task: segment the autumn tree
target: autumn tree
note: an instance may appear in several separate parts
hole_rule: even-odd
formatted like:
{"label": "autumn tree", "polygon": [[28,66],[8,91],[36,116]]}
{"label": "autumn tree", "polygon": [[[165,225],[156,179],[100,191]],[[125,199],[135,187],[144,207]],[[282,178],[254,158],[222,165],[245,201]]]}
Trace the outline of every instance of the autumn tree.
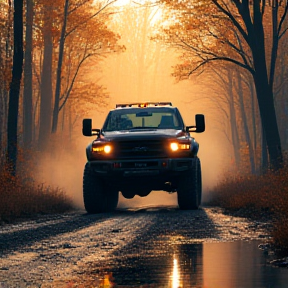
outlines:
{"label": "autumn tree", "polygon": [[[82,82],[81,77],[81,70],[88,65],[92,72],[96,68],[89,65],[89,59],[95,59],[94,67],[98,59],[105,57],[110,53],[121,51],[122,47],[117,44],[119,37],[114,32],[107,28],[106,22],[109,21],[109,15],[107,3],[112,3],[111,1],[104,4],[89,0],[78,1],[70,0],[68,2],[55,0],[38,0],[34,2],[33,59],[33,79],[34,83],[35,97],[33,95],[33,105],[35,125],[39,125],[39,133],[35,132],[36,136],[38,135],[38,146],[40,150],[46,150],[53,129],[54,133],[58,125],[58,120],[59,114],[69,102],[68,100],[73,93],[73,89],[78,85],[78,92],[80,87],[77,82]],[[103,91],[94,83],[90,84],[90,91],[95,93]],[[89,96],[79,92],[78,97],[90,98]],[[65,115],[69,114],[73,109],[67,108]],[[66,28],[62,25],[66,16]],[[101,95],[94,94],[94,99],[98,96],[101,100]],[[92,83],[96,80],[90,79]],[[54,125],[52,129],[52,122]]]}
{"label": "autumn tree", "polygon": [[[63,20],[59,42],[59,51],[57,68],[56,83],[53,114],[52,129],[52,133],[57,132],[58,118],[59,112],[63,106],[60,104],[61,90],[61,77],[64,54],[65,42],[67,38],[80,30],[84,30],[88,27],[91,27],[89,22],[93,21],[98,16],[109,6],[116,0],[109,1],[104,4],[99,4],[99,6],[92,5],[91,1],[83,1],[80,3],[69,0],[65,0],[65,3],[63,13]],[[92,45],[89,47],[84,45],[82,49],[84,51],[84,55],[80,49],[79,53],[83,55],[76,65],[76,73],[72,79],[70,92],[72,88],[76,77],[81,66],[86,59],[97,54],[100,46],[102,52],[106,50],[112,51],[116,48],[112,44],[114,36],[112,32],[107,39],[107,34],[103,33],[104,30],[97,31],[97,27],[94,27],[99,34],[97,34],[96,50],[92,49],[96,47]],[[66,101],[70,94],[68,93],[62,104],[65,105]],[[78,41],[82,41],[79,37],[82,32],[78,34]],[[91,34],[90,34],[87,39],[95,39],[95,37],[90,38]],[[89,4],[87,8],[85,4]],[[95,33],[91,29],[90,32]],[[91,13],[87,13],[88,10]],[[107,27],[105,27],[106,31]]]}
{"label": "autumn tree", "polygon": [[43,40],[38,45],[40,46],[36,52],[41,54],[39,67],[41,71],[39,72],[40,84],[39,82],[40,90],[40,102],[39,129],[38,146],[40,150],[45,150],[49,141],[49,137],[51,130],[53,94],[53,59],[53,46],[54,36],[53,31],[56,30],[55,26],[55,22],[57,18],[57,12],[56,5],[55,1],[50,1],[47,3],[44,1],[40,1],[37,8],[39,12],[36,15],[41,18],[36,19],[37,23],[41,23],[38,27],[40,40]]}
{"label": "autumn tree", "polygon": [[[230,1],[216,0],[194,1],[164,1],[172,11],[173,22],[167,29],[164,25],[165,41],[175,47],[183,51],[183,63],[177,66],[176,74],[181,77],[189,75],[216,61],[227,61],[249,71],[253,77],[263,129],[265,133],[271,167],[275,169],[281,168],[282,158],[281,144],[274,103],[274,83],[279,43],[287,29],[285,22],[288,6],[287,1],[279,0],[266,1],[262,0],[234,0]],[[172,19],[167,19],[170,24]]]}
{"label": "autumn tree", "polygon": [[12,31],[13,23],[13,12],[12,5],[11,1],[7,2],[0,2],[0,60],[0,165],[3,165],[5,160],[5,148],[7,141],[7,132],[6,134],[7,126],[8,105],[9,91],[9,87],[11,80],[12,53],[13,49],[13,35]]}
{"label": "autumn tree", "polygon": [[11,168],[11,174],[16,175],[17,152],[18,144],[17,134],[18,130],[18,115],[19,99],[21,79],[22,75],[23,55],[23,0],[18,0],[20,1],[15,1],[14,6],[13,30],[14,30],[13,36],[14,40],[13,60],[12,77],[11,83],[10,85],[9,102],[7,136],[7,159],[8,163]]}
{"label": "autumn tree", "polygon": [[33,83],[32,76],[33,70],[32,72],[33,41],[33,0],[26,0],[26,21],[25,44],[25,50],[24,73],[24,82],[23,105],[23,145],[25,149],[31,148],[32,142],[33,118],[32,95]]}

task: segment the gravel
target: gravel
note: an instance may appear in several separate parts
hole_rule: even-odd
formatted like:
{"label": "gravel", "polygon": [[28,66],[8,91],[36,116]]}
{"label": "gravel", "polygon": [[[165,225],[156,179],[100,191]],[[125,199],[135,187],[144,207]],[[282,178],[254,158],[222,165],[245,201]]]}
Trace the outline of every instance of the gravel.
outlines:
{"label": "gravel", "polygon": [[[137,255],[142,254],[152,258],[168,250],[171,245],[210,242],[220,242],[241,240],[245,241],[258,240],[269,242],[270,221],[255,221],[240,217],[235,217],[224,214],[220,208],[214,207],[205,207],[196,211],[181,211],[175,207],[157,207],[130,209],[120,209],[113,213],[89,215],[82,211],[76,211],[65,214],[41,217],[35,219],[14,224],[0,226],[0,288],[13,287],[18,288],[25,287],[105,287],[105,278],[99,276],[104,270],[118,265],[125,260],[137,261]],[[87,284],[91,280],[92,286]],[[86,284],[82,286],[84,279]]]}

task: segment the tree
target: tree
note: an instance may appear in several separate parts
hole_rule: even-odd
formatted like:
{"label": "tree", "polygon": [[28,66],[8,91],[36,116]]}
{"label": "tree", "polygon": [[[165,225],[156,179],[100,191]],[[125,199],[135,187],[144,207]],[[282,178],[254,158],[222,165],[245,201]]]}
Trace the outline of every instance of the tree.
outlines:
{"label": "tree", "polygon": [[23,106],[23,143],[25,149],[31,148],[32,140],[33,117],[32,96],[32,69],[33,37],[33,29],[32,31],[33,23],[33,0],[26,0],[26,27],[25,46],[25,50],[24,73],[24,83]]}
{"label": "tree", "polygon": [[[166,42],[182,50],[184,63],[177,66],[176,75],[188,76],[207,65],[217,61],[227,61],[243,68],[250,72],[253,78],[264,132],[265,132],[271,168],[278,169],[281,165],[283,156],[275,109],[273,92],[275,71],[279,42],[288,29],[284,27],[288,6],[287,1],[279,0],[266,1],[262,0],[232,0],[228,2],[221,0],[189,1],[167,1],[163,1],[174,11],[174,24],[164,29]],[[271,46],[265,45],[267,38]],[[272,20],[269,22],[268,13]]]}
{"label": "tree", "polygon": [[50,132],[51,134],[52,108],[52,101],[53,97],[52,84],[53,50],[53,35],[52,31],[54,18],[51,15],[55,4],[50,2],[48,5],[42,4],[41,10],[42,10],[44,15],[42,19],[43,27],[41,27],[41,31],[43,40],[43,46],[39,49],[43,48],[43,55],[42,64],[40,84],[40,111],[39,128],[38,147],[40,150],[44,150],[47,148]]}
{"label": "tree", "polygon": [[[61,109],[60,104],[61,84],[61,80],[62,66],[64,54],[65,42],[66,38],[71,34],[72,34],[79,29],[83,29],[86,24],[92,19],[93,19],[97,16],[105,9],[116,0],[106,2],[106,4],[99,7],[96,12],[91,15],[84,14],[84,17],[79,19],[76,23],[72,21],[72,27],[70,26],[70,30],[66,32],[66,27],[68,24],[68,17],[75,13],[80,8],[87,3],[89,4],[90,0],[84,0],[81,5],[77,4],[72,5],[71,0],[65,0],[64,10],[63,15],[63,22],[61,30],[61,33],[59,41],[59,52],[57,68],[56,83],[54,105],[53,114],[52,129],[52,133],[55,133],[57,131],[58,119],[59,112]],[[83,62],[89,57],[94,55],[94,53],[87,53],[82,60],[78,63],[81,65],[77,68],[79,69]],[[99,38],[100,43],[101,41],[107,48],[106,42]],[[72,89],[74,81],[73,82],[71,88]],[[67,102],[65,100],[64,104]]]}
{"label": "tree", "polygon": [[19,0],[14,2],[14,18],[13,22],[14,38],[13,64],[12,73],[12,78],[10,86],[9,101],[8,119],[7,138],[7,152],[8,164],[11,169],[11,174],[15,176],[16,174],[17,152],[18,145],[17,144],[17,133],[18,115],[19,99],[21,79],[22,75],[23,55],[23,0]]}
{"label": "tree", "polygon": [[11,81],[12,54],[13,48],[12,30],[13,24],[13,16],[12,5],[11,0],[7,2],[0,2],[0,60],[0,165],[3,165],[5,161],[5,147],[7,144],[7,121],[6,121],[8,113],[9,86]]}

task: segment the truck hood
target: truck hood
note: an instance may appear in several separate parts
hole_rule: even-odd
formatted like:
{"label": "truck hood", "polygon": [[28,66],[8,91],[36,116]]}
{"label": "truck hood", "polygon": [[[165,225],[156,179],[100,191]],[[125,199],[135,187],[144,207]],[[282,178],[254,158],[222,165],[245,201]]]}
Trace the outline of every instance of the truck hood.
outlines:
{"label": "truck hood", "polygon": [[160,139],[175,138],[183,136],[186,134],[182,130],[168,129],[153,129],[149,130],[144,129],[146,130],[118,131],[108,132],[104,132],[101,136],[101,138],[103,138],[108,141],[124,141],[139,140],[144,139],[142,140],[155,139],[153,140]]}

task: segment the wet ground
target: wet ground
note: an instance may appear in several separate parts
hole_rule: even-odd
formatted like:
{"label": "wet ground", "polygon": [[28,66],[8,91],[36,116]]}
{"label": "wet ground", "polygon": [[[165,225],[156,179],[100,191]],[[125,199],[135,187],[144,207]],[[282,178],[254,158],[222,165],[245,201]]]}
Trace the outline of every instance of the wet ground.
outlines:
{"label": "wet ground", "polygon": [[197,211],[180,211],[177,207],[160,206],[156,207],[142,207],[131,209],[119,209],[114,213],[95,215],[87,215],[82,210],[68,214],[36,219],[17,224],[0,227],[0,245],[1,249],[0,268],[0,287],[109,287],[167,287],[238,288],[266,287],[277,288],[288,287],[288,268],[276,268],[268,263],[276,256],[270,251],[259,250],[258,245],[269,242],[269,230],[272,225],[268,222],[258,222],[223,214],[220,208],[204,208]]}

